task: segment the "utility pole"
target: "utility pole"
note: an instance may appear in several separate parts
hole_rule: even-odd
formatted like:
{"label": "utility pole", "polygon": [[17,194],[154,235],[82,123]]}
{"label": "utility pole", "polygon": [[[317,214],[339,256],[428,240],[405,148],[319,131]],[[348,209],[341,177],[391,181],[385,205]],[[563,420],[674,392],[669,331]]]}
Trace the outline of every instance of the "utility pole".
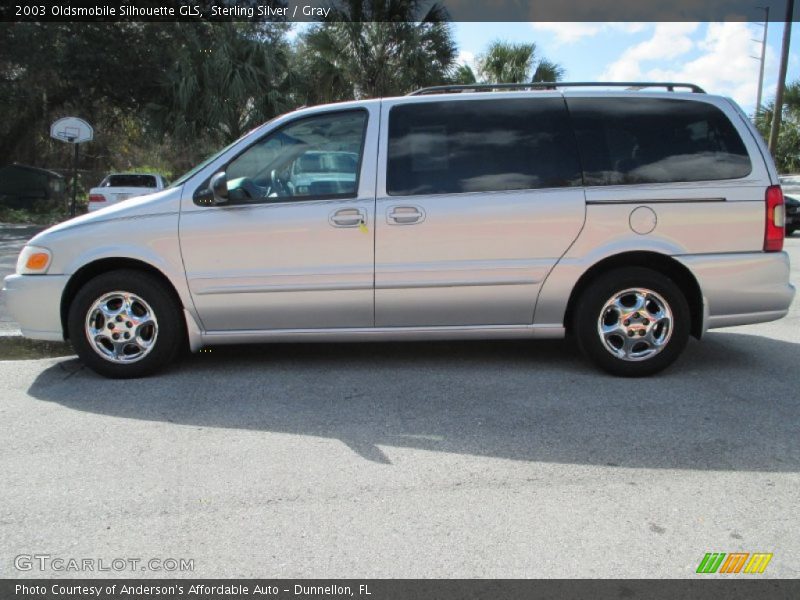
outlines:
{"label": "utility pole", "polygon": [[767,40],[769,17],[769,6],[762,7],[756,7],[765,11],[765,18],[763,26],[763,36],[761,42],[761,49],[759,74],[755,115],[756,117],[761,112],[763,87],[763,79],[764,75]]}
{"label": "utility pole", "polygon": [[790,43],[794,0],[786,0],[786,14],[785,18],[781,52],[781,59],[773,114],[768,145],[770,152],[774,157],[780,130],[784,94]]}
{"label": "utility pole", "polygon": [[74,217],[76,213],[77,184],[78,178],[79,154],[79,144],[74,142],[72,138],[68,139],[68,141],[73,144],[74,149],[73,162],[72,192],[72,196],[70,206],[70,217]]}

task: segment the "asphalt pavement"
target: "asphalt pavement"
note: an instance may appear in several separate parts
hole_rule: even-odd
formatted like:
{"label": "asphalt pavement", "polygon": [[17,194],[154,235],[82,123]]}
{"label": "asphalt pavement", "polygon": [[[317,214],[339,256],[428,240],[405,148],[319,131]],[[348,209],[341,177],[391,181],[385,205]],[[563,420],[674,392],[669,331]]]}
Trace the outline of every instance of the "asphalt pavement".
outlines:
{"label": "asphalt pavement", "polygon": [[[789,317],[778,322],[711,332],[703,342],[691,341],[684,357],[662,376],[626,381],[600,373],[584,362],[570,342],[489,342],[242,346],[190,356],[160,376],[131,382],[105,380],[84,369],[73,356],[0,363],[0,577],[77,576],[310,577],[691,577],[706,552],[766,552],[774,554],[762,577],[799,577],[800,546],[795,529],[800,496],[800,399],[800,304],[796,300]],[[39,553],[62,559],[191,559],[192,572],[134,571],[91,573],[15,569],[14,557]],[[786,241],[792,255],[794,284],[800,283],[800,237]]]}

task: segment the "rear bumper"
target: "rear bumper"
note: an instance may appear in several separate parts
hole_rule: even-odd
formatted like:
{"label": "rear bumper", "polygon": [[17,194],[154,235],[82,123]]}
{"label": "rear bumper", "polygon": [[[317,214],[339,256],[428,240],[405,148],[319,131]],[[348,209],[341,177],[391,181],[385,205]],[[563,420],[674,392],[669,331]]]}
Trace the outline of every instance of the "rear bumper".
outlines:
{"label": "rear bumper", "polygon": [[714,328],[765,322],[779,319],[787,314],[795,294],[795,288],[789,283],[790,267],[788,254],[784,252],[767,253],[766,252],[732,254],[683,256],[675,257],[694,274],[702,291],[704,306],[704,316],[703,331]]}
{"label": "rear bumper", "polygon": [[63,341],[64,337],[61,320],[60,309],[63,291],[70,276],[65,275],[11,275],[5,278],[3,290],[7,307],[11,315],[20,326],[23,335],[32,339],[55,341]]}

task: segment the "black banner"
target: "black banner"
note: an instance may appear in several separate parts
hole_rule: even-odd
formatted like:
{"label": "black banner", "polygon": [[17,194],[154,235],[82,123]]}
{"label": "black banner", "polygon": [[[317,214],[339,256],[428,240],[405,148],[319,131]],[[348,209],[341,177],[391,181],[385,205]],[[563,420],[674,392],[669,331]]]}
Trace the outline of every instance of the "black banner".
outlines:
{"label": "black banner", "polygon": [[286,579],[262,580],[128,580],[122,579],[0,580],[0,599],[7,600],[169,600],[187,599],[200,600],[288,599],[373,600],[592,600],[618,599],[665,600],[686,599],[766,600],[800,598],[800,580],[759,580],[733,576],[727,579],[704,579],[699,575],[697,579],[677,580],[290,580]]}
{"label": "black banner", "polygon": [[[770,21],[786,21],[786,0],[635,0],[410,0],[406,2],[334,0],[41,0],[11,0],[0,7],[0,21],[57,21],[61,22],[124,21],[159,22],[184,21],[274,21],[297,22],[332,21],[394,21],[393,7],[412,5],[418,14],[417,20],[447,20],[459,22],[586,22],[745,21],[762,21],[768,6]],[[797,8],[792,17],[793,22],[800,20]]]}

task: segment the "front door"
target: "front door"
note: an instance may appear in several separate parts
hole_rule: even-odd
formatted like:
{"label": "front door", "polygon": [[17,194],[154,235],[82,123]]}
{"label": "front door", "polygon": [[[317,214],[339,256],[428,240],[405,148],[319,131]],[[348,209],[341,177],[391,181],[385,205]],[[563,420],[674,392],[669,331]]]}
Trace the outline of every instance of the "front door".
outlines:
{"label": "front door", "polygon": [[374,209],[374,163],[361,158],[375,156],[377,141],[377,108],[325,112],[298,118],[265,135],[226,166],[229,202],[210,206],[204,186],[194,194],[196,201],[183,209],[180,221],[180,239],[187,279],[197,312],[206,331],[250,331],[358,327],[373,327]]}

